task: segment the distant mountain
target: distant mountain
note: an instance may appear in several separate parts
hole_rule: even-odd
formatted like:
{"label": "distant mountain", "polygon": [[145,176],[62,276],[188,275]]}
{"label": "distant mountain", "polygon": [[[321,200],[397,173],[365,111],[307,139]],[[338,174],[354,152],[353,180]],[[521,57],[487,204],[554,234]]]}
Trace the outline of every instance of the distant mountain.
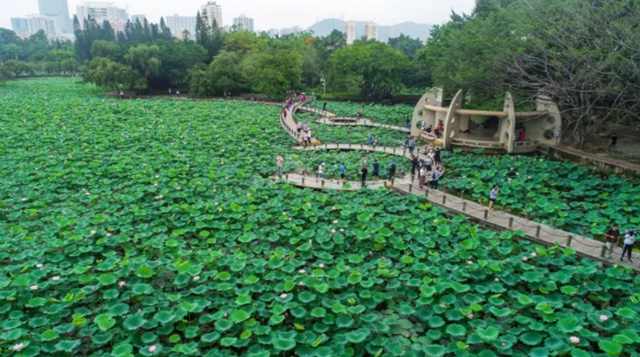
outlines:
{"label": "distant mountain", "polygon": [[[406,22],[395,25],[389,26],[383,26],[379,25],[379,36],[378,41],[387,42],[389,38],[397,37],[401,34],[414,38],[418,38],[423,41],[429,37],[433,25],[425,24],[419,24],[412,22]],[[334,29],[337,30],[342,31],[344,21],[339,19],[324,19],[308,28],[308,30],[313,31],[315,35],[322,37],[330,34]],[[356,38],[359,39],[364,35],[364,31],[365,21],[354,21],[356,25]]]}

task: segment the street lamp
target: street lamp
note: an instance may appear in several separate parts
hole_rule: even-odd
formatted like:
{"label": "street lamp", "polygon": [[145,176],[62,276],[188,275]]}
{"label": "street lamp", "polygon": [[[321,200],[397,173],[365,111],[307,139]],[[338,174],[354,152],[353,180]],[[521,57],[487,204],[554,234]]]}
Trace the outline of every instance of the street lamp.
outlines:
{"label": "street lamp", "polygon": [[322,78],[320,79],[322,80],[320,80],[323,86],[323,95],[326,95],[326,81],[324,77]]}

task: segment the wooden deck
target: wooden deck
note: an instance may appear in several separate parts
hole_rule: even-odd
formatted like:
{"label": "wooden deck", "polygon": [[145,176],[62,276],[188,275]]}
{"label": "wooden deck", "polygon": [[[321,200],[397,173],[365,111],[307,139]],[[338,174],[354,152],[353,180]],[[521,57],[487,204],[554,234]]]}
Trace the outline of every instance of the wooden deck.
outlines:
{"label": "wooden deck", "polygon": [[338,126],[356,126],[377,127],[409,133],[410,133],[410,129],[406,127],[377,123],[372,120],[373,119],[352,117],[342,117],[337,115],[337,114],[310,107],[300,106],[298,110],[317,114],[323,116],[315,120],[317,123]]}
{"label": "wooden deck", "polygon": [[[431,203],[444,208],[453,213],[463,215],[476,222],[499,230],[522,231],[525,239],[535,243],[550,246],[557,244],[563,247],[569,247],[575,250],[578,255],[601,262],[606,265],[620,264],[631,268],[636,272],[640,271],[640,258],[636,257],[632,263],[620,261],[621,248],[615,247],[612,261],[605,259],[605,247],[604,243],[587,238],[546,225],[541,224],[501,211],[489,211],[487,206],[475,202],[469,201],[441,191],[418,187],[417,182],[413,182],[410,175],[391,183],[391,189],[401,194],[418,196],[423,197]],[[273,177],[276,181],[307,188],[316,189],[327,189],[351,191],[363,189],[370,189],[374,190],[383,189],[388,182],[381,180],[377,182],[367,181],[365,187],[361,187],[360,181],[349,181],[345,184],[334,179],[330,180],[296,174],[288,174],[281,178]],[[311,146],[295,146],[296,150],[356,150],[382,152],[406,157],[410,157],[409,149],[404,148],[349,144],[326,144]],[[296,133],[296,124],[293,114],[305,103],[297,103],[287,115],[281,115],[280,121],[284,129],[297,141],[301,142]]]}

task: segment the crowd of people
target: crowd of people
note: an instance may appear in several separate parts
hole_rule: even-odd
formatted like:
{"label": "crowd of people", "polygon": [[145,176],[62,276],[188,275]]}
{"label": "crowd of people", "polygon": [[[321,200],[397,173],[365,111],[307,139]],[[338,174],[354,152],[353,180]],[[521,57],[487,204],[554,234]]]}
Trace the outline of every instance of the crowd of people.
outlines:
{"label": "crowd of people", "polygon": [[441,138],[444,130],[444,124],[442,120],[439,120],[439,121],[436,127],[434,129],[432,124],[431,124],[427,126],[425,122],[422,122],[422,126],[421,127],[422,131],[437,138]]}
{"label": "crowd of people", "polygon": [[[605,232],[606,246],[606,250],[608,254],[605,259],[609,260],[612,259],[614,248],[620,246],[620,233],[619,226],[615,224]],[[631,256],[633,250],[635,239],[638,233],[638,228],[633,229],[625,231],[625,235],[622,243],[622,250],[620,258],[620,261],[624,261],[624,257],[626,253],[629,263],[632,263]]]}

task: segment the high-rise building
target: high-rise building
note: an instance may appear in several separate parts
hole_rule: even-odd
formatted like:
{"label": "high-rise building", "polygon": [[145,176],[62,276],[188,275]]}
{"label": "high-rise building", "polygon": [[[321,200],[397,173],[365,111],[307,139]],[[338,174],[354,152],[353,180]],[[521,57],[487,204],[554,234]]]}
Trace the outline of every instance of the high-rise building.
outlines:
{"label": "high-rise building", "polygon": [[378,40],[378,25],[375,23],[371,21],[367,21],[365,24],[364,29],[364,37],[368,40]]}
{"label": "high-rise building", "polygon": [[204,21],[212,28],[215,22],[217,28],[223,28],[222,10],[221,6],[216,3],[216,1],[209,1],[201,7],[201,15]]}
{"label": "high-rise building", "polygon": [[38,0],[39,10],[39,15],[53,18],[57,22],[56,27],[59,31],[58,34],[69,34],[73,32],[72,26],[72,22],[69,16],[69,13],[67,0]]}
{"label": "high-rise building", "polygon": [[254,21],[252,18],[246,17],[243,13],[240,17],[234,18],[233,19],[233,25],[236,31],[245,31],[254,32]]}
{"label": "high-rise building", "polygon": [[298,26],[293,26],[295,27],[281,29],[280,34],[281,36],[292,35],[296,35],[302,32],[303,29],[302,28]]}
{"label": "high-rise building", "polygon": [[178,16],[177,14],[173,16],[165,16],[166,25],[171,31],[173,36],[182,39],[184,39],[183,35],[185,30],[189,32],[189,39],[195,39],[196,27],[196,17],[192,16]]}
{"label": "high-rise building", "polygon": [[348,45],[353,44],[356,38],[356,25],[354,21],[345,21],[343,24],[343,32],[346,36],[346,41]]}
{"label": "high-rise building", "polygon": [[81,26],[84,26],[84,20],[89,18],[94,19],[100,26],[105,20],[108,21],[115,32],[123,32],[128,18],[126,10],[117,8],[113,3],[99,2],[85,2],[77,5],[77,15]]}
{"label": "high-rise building", "polygon": [[271,29],[267,31],[269,32],[268,33],[269,37],[274,38],[278,37],[280,34],[280,30],[276,29]]}
{"label": "high-rise building", "polygon": [[34,34],[42,29],[50,38],[54,38],[61,34],[55,17],[51,17],[38,15],[27,15],[28,26],[28,30],[29,34]]}
{"label": "high-rise building", "polygon": [[130,18],[131,22],[134,23],[138,22],[139,21],[142,25],[147,18],[146,15],[136,14],[138,15],[131,15]]}
{"label": "high-rise building", "polygon": [[29,36],[29,28],[28,19],[24,18],[11,18],[12,29],[19,37],[24,38]]}

